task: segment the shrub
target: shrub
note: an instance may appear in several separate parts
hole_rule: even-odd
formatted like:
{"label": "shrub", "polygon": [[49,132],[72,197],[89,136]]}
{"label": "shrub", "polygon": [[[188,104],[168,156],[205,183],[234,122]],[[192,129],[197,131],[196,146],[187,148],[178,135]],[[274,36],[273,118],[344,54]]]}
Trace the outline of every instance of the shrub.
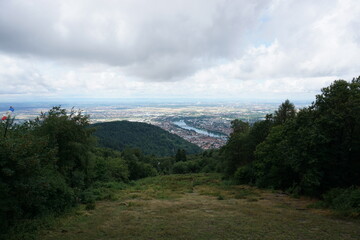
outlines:
{"label": "shrub", "polygon": [[97,207],[96,206],[95,202],[91,202],[93,203],[87,203],[85,207],[86,210],[93,210]]}
{"label": "shrub", "polygon": [[349,187],[351,188],[344,189],[340,188],[336,188],[332,189],[325,194],[323,196],[323,200],[325,207],[328,207],[333,209],[339,212],[344,215],[348,216],[359,217],[360,215],[360,188],[358,187]]}
{"label": "shrub", "polygon": [[181,162],[176,162],[173,167],[173,173],[178,174],[192,173],[196,173],[200,172],[200,166],[198,162],[196,161],[189,161],[183,162],[185,161],[179,161]]}
{"label": "shrub", "polygon": [[234,179],[237,184],[248,184],[253,183],[253,182],[255,178],[254,174],[254,170],[252,166],[253,165],[248,165],[240,167],[236,170],[236,171],[234,175]]}

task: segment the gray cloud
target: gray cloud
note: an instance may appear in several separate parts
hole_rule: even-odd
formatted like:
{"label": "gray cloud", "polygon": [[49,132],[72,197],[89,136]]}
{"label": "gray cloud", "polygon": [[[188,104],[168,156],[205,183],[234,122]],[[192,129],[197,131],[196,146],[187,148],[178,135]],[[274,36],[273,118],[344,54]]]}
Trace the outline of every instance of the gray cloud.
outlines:
{"label": "gray cloud", "polygon": [[100,62],[122,67],[127,73],[143,79],[148,79],[160,81],[175,80],[193,73],[202,68],[211,66],[217,63],[218,59],[223,59],[235,57],[242,52],[247,43],[247,37],[246,32],[253,28],[261,14],[268,5],[269,1],[262,0],[250,1],[205,0],[197,1],[170,1],[164,0],[144,1],[40,1],[17,0],[17,1],[0,1],[0,50],[4,52],[13,53],[21,55],[25,54],[55,59],[73,59],[83,62]]}
{"label": "gray cloud", "polygon": [[0,1],[0,86],[0,97],[7,94],[72,97],[156,97],[160,96],[235,97],[242,95],[270,97],[275,93],[279,97],[283,92],[289,98],[292,94],[313,93],[336,78],[351,79],[359,74],[360,64],[358,57],[360,53],[360,6],[356,0],[306,0],[302,1],[294,0],[199,0],[195,1],[185,0],[105,0],[70,0],[22,0]]}

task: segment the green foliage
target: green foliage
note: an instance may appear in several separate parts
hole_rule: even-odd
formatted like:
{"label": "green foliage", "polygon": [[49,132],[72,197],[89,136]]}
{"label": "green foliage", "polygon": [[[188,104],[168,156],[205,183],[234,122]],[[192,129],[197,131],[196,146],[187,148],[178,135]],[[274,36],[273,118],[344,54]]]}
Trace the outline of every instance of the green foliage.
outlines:
{"label": "green foliage", "polygon": [[233,129],[233,133],[232,134],[234,135],[239,134],[246,133],[248,132],[250,128],[249,124],[245,122],[238,119],[236,119],[231,122],[231,128]]}
{"label": "green foliage", "polygon": [[325,194],[323,196],[323,202],[322,202],[325,207],[328,207],[334,209],[343,215],[355,217],[360,217],[360,188],[358,187],[349,187],[351,188],[344,189],[340,188],[336,188],[332,189]]}
{"label": "green foliage", "polygon": [[121,153],[110,149],[98,148],[94,151],[95,159],[95,175],[94,177],[95,181],[111,182],[112,181],[119,181],[128,182],[130,173],[129,172],[128,165],[125,160],[121,157]]}
{"label": "green foliage", "polygon": [[87,203],[85,207],[86,210],[94,210],[96,207],[96,203],[94,202],[90,203]]}
{"label": "green foliage", "polygon": [[249,145],[248,138],[250,128],[249,124],[237,119],[233,121],[232,120],[231,125],[233,129],[233,132],[230,136],[226,145],[222,149],[222,154],[225,160],[224,170],[227,175],[233,175],[237,168],[242,165],[246,164],[249,160],[249,154],[250,156],[249,150],[248,143]]}
{"label": "green foliage", "polygon": [[183,149],[178,149],[176,154],[175,157],[175,162],[184,161],[188,160],[187,159],[186,155],[186,151]]}
{"label": "green foliage", "polygon": [[288,100],[285,101],[285,102],[280,105],[277,111],[275,111],[274,116],[274,122],[276,125],[280,125],[285,123],[286,121],[294,118],[296,113],[295,112],[295,106]]}
{"label": "green foliage", "polygon": [[122,152],[122,156],[128,166],[130,175],[129,174],[129,179],[134,180],[138,179],[157,175],[157,171],[156,168],[149,163],[150,161],[149,157],[145,156],[140,149],[127,148]]}
{"label": "green foliage", "polygon": [[327,88],[322,89],[322,94],[317,96],[316,101],[313,107],[316,115],[316,124],[322,134],[324,139],[323,143],[324,167],[324,171],[328,172],[324,179],[328,184],[325,188],[338,187],[346,187],[353,184],[360,185],[360,121],[360,76],[356,79],[353,79],[351,83],[341,80],[336,81]]}
{"label": "green foliage", "polygon": [[56,164],[56,153],[55,149],[51,149],[46,138],[34,136],[23,127],[13,126],[7,137],[0,139],[0,165],[1,169],[0,174],[0,193],[1,197],[0,204],[0,219],[2,223],[0,227],[2,231],[10,225],[14,224],[16,221],[25,217],[30,218],[39,215],[47,214],[51,212],[60,212],[74,203],[74,193],[71,188],[67,185],[61,174],[57,171]]}
{"label": "green foliage", "polygon": [[253,184],[255,181],[255,172],[254,168],[251,164],[247,164],[247,165],[237,168],[236,172],[234,174],[234,179],[237,184]]}
{"label": "green foliage", "polygon": [[221,162],[219,160],[219,151],[217,150],[207,150],[209,151],[205,151],[201,154],[193,155],[188,155],[185,161],[181,161],[173,163],[172,169],[169,173],[185,174],[186,173],[209,173],[220,172],[222,168],[221,166]]}
{"label": "green foliage", "polygon": [[34,120],[20,125],[15,125],[10,121],[0,123],[0,132],[2,137],[6,131],[6,137],[0,138],[0,219],[1,223],[0,230],[5,237],[7,231],[15,232],[16,226],[22,226],[30,232],[17,234],[25,239],[34,237],[30,231],[36,231],[37,227],[33,225],[21,224],[28,221],[35,221],[60,214],[69,208],[79,203],[86,204],[86,209],[90,210],[95,208],[95,201],[106,199],[111,200],[116,199],[115,190],[125,188],[123,184],[133,180],[157,175],[158,171],[165,174],[171,173],[175,162],[174,149],[179,148],[179,160],[186,160],[186,172],[199,172],[206,166],[208,172],[216,168],[214,153],[210,152],[204,155],[186,155],[185,151],[196,152],[199,148],[184,144],[185,141],[177,139],[162,133],[157,136],[159,130],[149,125],[145,125],[151,130],[145,130],[135,124],[135,132],[140,131],[139,138],[140,143],[148,144],[151,139],[142,140],[143,134],[164,139],[154,144],[160,144],[158,149],[162,149],[162,144],[174,154],[170,157],[157,157],[143,154],[140,149],[132,148],[126,148],[121,152],[112,149],[98,148],[95,139],[92,135],[94,131],[89,124],[89,117],[78,111],[68,111],[59,107],[54,107]]}
{"label": "green foliage", "polygon": [[222,155],[224,164],[223,168],[227,176],[232,176],[239,167],[249,164],[254,161],[254,153],[257,145],[264,141],[268,135],[273,124],[272,120],[266,119],[265,121],[261,121],[257,122],[252,126],[240,120],[236,120],[232,121],[233,132],[230,137],[227,143],[221,150]]}
{"label": "green foliage", "polygon": [[173,167],[173,173],[177,174],[194,173],[199,173],[201,169],[201,167],[198,161],[189,161],[185,162],[181,161],[182,162],[176,162]]}
{"label": "green foliage", "polygon": [[96,200],[107,199],[114,199],[112,187],[122,187],[114,182],[127,182],[131,179],[137,179],[158,174],[151,164],[151,160],[143,155],[139,150],[129,150],[122,153],[108,149],[96,148],[95,139],[92,135],[94,130],[89,127],[89,117],[78,111],[68,111],[59,107],[54,107],[34,120],[20,125],[14,125],[12,121],[1,122],[0,129],[2,134],[6,133],[6,137],[0,137],[0,222],[1,220],[0,231],[4,233],[20,222],[58,214],[80,202],[86,204],[88,209],[93,209]]}
{"label": "green foliage", "polygon": [[265,141],[261,143],[257,146],[255,154],[256,160],[253,164],[255,173],[256,183],[259,187],[269,187],[285,189],[292,185],[292,177],[294,176],[288,163],[286,160],[286,146],[282,140],[285,134],[284,131],[284,127],[280,125],[272,128],[268,136]]}
{"label": "green foliage", "polygon": [[316,101],[310,106],[301,110],[295,115],[294,105],[286,100],[273,115],[267,115],[266,120],[254,124],[249,131],[238,126],[245,126],[240,122],[233,124],[234,132],[226,145],[222,150],[225,166],[225,172],[241,183],[254,183],[260,187],[266,187],[286,190],[294,194],[304,194],[314,196],[319,196],[333,188],[346,188],[353,185],[360,186],[360,78],[347,82],[339,79],[328,87],[322,89],[322,93],[316,96]]}
{"label": "green foliage", "polygon": [[224,200],[224,195],[223,197],[220,193],[217,198],[219,200]]}
{"label": "green foliage", "polygon": [[177,149],[183,149],[189,154],[201,153],[201,149],[197,146],[189,142],[174,134],[172,134],[156,126],[149,124],[137,122],[119,121],[115,121],[113,122],[99,123],[91,125],[97,129],[94,134],[99,138],[99,142],[101,146],[114,149],[114,150],[123,151],[128,147],[131,148],[140,148],[144,154],[160,156],[175,156]]}
{"label": "green foliage", "polygon": [[91,157],[91,150],[94,146],[95,140],[92,135],[93,129],[89,128],[89,116],[83,115],[81,111],[74,111],[74,108],[69,112],[59,106],[58,107],[54,107],[46,113],[42,113],[32,124],[35,135],[48,138],[49,142],[49,147],[53,148],[57,150],[57,160],[56,164],[59,172],[63,175],[70,186],[82,188],[89,185],[91,181],[91,176],[94,163],[93,159]]}
{"label": "green foliage", "polygon": [[173,173],[177,174],[181,174],[188,173],[189,169],[188,171],[188,163],[180,161],[181,162],[176,162],[173,167]]}

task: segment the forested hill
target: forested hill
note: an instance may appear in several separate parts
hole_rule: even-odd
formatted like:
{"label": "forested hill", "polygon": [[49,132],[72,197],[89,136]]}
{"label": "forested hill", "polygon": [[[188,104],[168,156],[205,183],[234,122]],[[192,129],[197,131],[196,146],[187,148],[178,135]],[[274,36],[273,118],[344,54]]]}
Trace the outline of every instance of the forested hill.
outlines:
{"label": "forested hill", "polygon": [[98,123],[91,125],[97,129],[94,135],[99,138],[99,145],[121,151],[128,147],[139,148],[146,154],[160,156],[171,156],[175,155],[178,149],[184,149],[187,154],[193,154],[201,152],[201,148],[189,142],[174,134],[172,134],[156,126],[149,124],[137,122],[121,121],[116,121],[112,122]]}

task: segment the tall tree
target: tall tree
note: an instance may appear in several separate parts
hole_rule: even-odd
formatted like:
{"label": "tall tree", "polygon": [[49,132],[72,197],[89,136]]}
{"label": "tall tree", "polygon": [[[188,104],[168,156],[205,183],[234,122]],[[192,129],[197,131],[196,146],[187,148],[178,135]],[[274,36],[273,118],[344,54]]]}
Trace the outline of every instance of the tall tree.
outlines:
{"label": "tall tree", "polygon": [[186,151],[183,149],[178,149],[176,154],[175,157],[175,162],[186,161],[187,159],[186,155]]}
{"label": "tall tree", "polygon": [[285,102],[280,105],[277,111],[275,111],[274,116],[274,121],[276,125],[284,124],[287,120],[292,119],[295,117],[296,113],[294,104],[292,103],[288,100],[285,101]]}
{"label": "tall tree", "polygon": [[65,177],[70,186],[75,187],[84,187],[90,182],[93,166],[94,168],[95,160],[91,153],[91,149],[94,147],[95,139],[92,135],[94,130],[88,127],[89,125],[89,115],[83,115],[81,111],[76,111],[73,109],[69,112],[59,106],[57,106],[45,113],[42,113],[33,123],[36,134],[40,136],[47,136],[51,147],[57,148],[57,155],[58,159],[57,163],[59,170]]}
{"label": "tall tree", "polygon": [[235,172],[238,167],[247,163],[249,159],[249,148],[247,145],[249,144],[248,137],[250,127],[248,123],[240,120],[236,119],[231,122],[231,126],[233,130],[228,140],[226,145],[221,149],[222,154],[224,158],[224,169],[226,174],[230,176]]}
{"label": "tall tree", "polygon": [[340,186],[347,186],[353,184],[360,184],[360,95],[360,76],[350,82],[339,80],[336,81],[328,87],[322,89],[322,94],[316,96],[316,101],[313,106],[316,111],[316,123],[326,141],[323,151],[325,161],[324,164],[324,170],[328,173],[325,177],[328,184]]}

